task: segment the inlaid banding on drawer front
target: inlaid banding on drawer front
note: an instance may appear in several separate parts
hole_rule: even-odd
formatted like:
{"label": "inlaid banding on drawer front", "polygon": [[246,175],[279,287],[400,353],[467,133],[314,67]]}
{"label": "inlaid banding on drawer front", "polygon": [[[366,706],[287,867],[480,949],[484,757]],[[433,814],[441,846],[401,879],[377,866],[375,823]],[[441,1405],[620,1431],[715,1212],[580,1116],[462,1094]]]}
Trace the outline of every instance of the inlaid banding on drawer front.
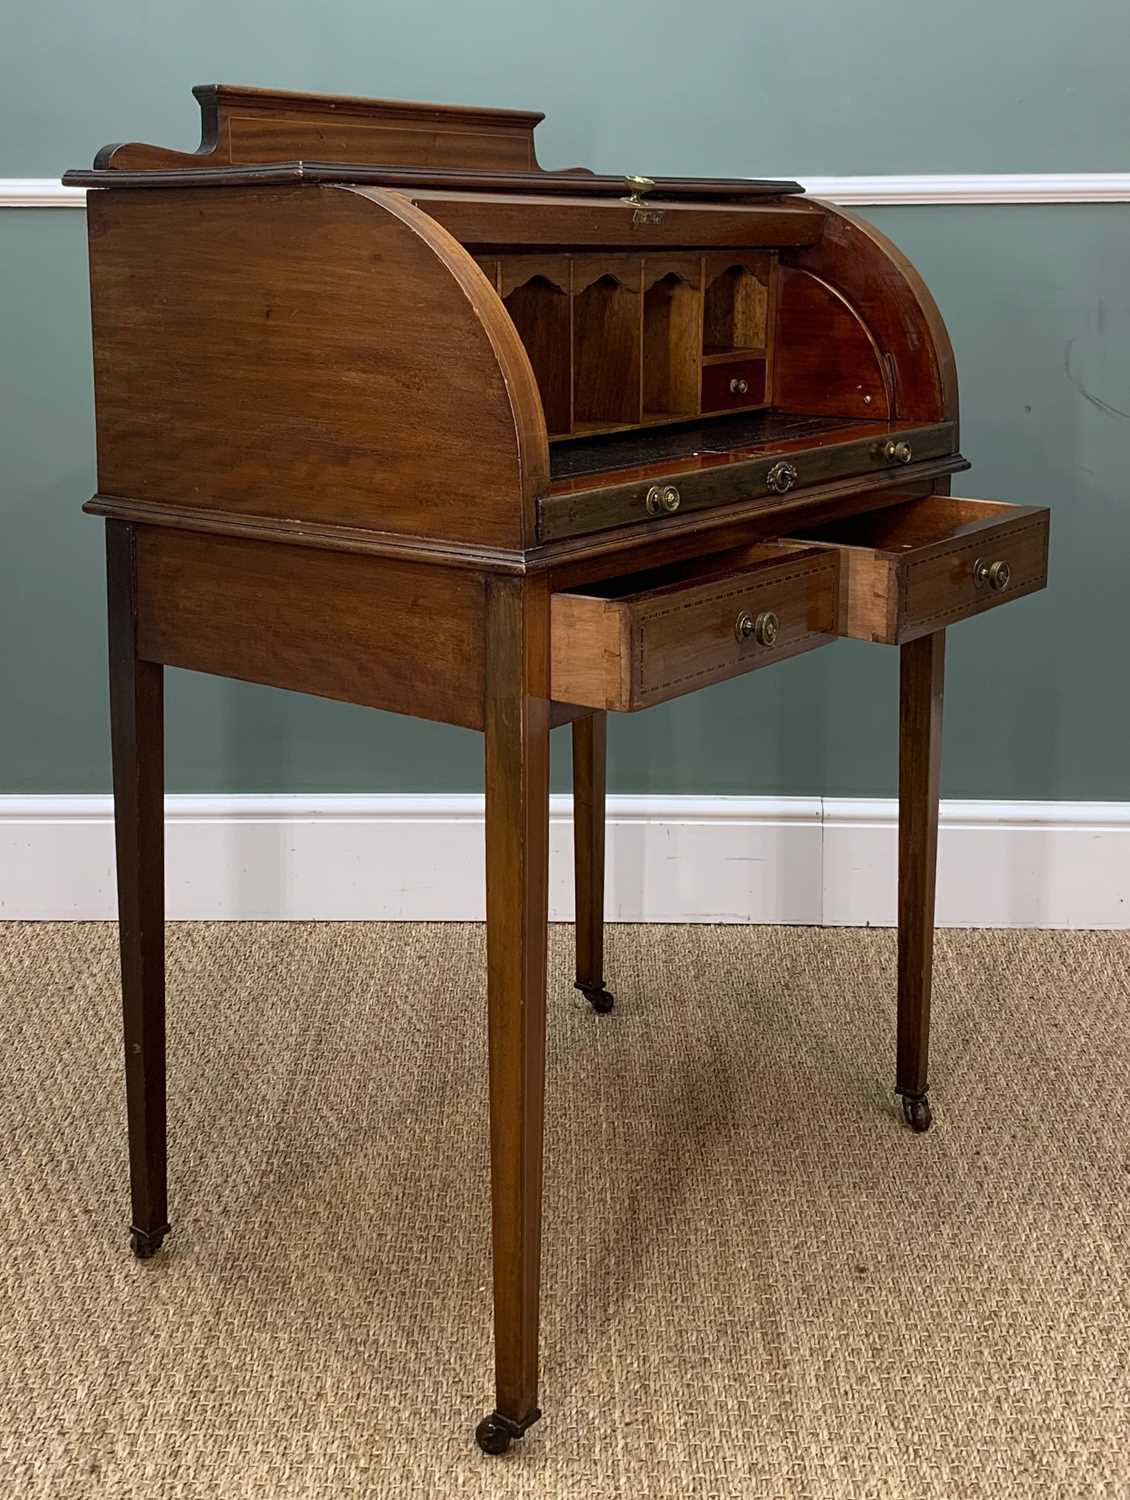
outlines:
{"label": "inlaid banding on drawer front", "polygon": [[822,549],[765,544],[592,585],[591,590],[554,594],[551,605],[551,677],[553,697],[561,702],[632,711],[799,654],[834,639],[838,619],[839,559]]}
{"label": "inlaid banding on drawer front", "polygon": [[[724,592],[697,590],[694,597],[643,614],[637,623],[634,662],[638,698],[653,701],[780,660],[828,639],[835,632],[835,594],[838,568],[832,559],[809,562],[805,567],[760,581],[753,577]],[[735,633],[735,623],[743,610],[752,617],[770,611],[779,622],[773,645],[762,645],[752,637],[740,642]],[[694,662],[688,671],[680,669],[679,661]]]}
{"label": "inlaid banding on drawer front", "polygon": [[[966,615],[973,609],[990,607],[1044,586],[1046,575],[1047,523],[1042,515],[1031,521],[975,540],[933,556],[908,562],[902,616],[904,626],[941,626]],[[997,595],[974,581],[974,563],[985,554],[1007,561],[1011,572],[1007,588]]]}
{"label": "inlaid banding on drawer front", "polygon": [[1049,515],[1047,509],[1011,506],[992,501],[931,494],[811,529],[789,539],[797,543],[826,547],[841,559],[839,633],[855,638],[894,644],[904,643],[1043,588],[1046,582]]}

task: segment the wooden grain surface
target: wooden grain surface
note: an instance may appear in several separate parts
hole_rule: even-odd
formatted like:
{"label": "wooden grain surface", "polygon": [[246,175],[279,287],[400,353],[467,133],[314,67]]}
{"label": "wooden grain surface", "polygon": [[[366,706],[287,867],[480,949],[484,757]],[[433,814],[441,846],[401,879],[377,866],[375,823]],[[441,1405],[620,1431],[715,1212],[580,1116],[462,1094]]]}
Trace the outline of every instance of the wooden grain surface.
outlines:
{"label": "wooden grain surface", "polygon": [[[768,253],[627,252],[608,250],[597,253],[533,253],[474,257],[499,293],[532,364],[551,438],[589,436],[708,412],[764,406],[771,339],[767,313],[774,256]],[[704,267],[712,278],[704,299]],[[726,370],[712,368],[723,359],[734,366]]]}
{"label": "wooden grain surface", "polygon": [[896,1089],[912,1098],[928,1091],[929,1036],[933,970],[934,923],[944,684],[945,632],[941,629],[900,648],[899,819]]}
{"label": "wooden grain surface", "polygon": [[409,197],[464,244],[486,246],[523,246],[528,245],[625,248],[656,246],[696,247],[705,245],[791,247],[812,245],[819,240],[823,223],[822,215],[798,212],[789,201],[747,204],[669,200],[640,208],[614,197],[600,198],[589,195],[585,185],[574,194],[556,193],[460,192],[437,188],[413,190]]}
{"label": "wooden grain surface", "polygon": [[[165,1211],[160,894],[160,666],[167,663],[485,730],[488,1017],[496,1408],[512,1432],[537,1415],[548,882],[549,727],[574,720],[579,979],[601,983],[606,709],[639,709],[818,647],[841,633],[901,643],[898,1089],[926,1091],[945,625],[1044,585],[1048,514],[941,494],[956,468],[957,391],[950,344],[934,303],[907,260],[871,227],[822,204],[771,196],[781,185],[663,180],[647,202],[626,202],[621,179],[539,171],[530,114],[213,88],[200,91],[205,135],[197,155],[129,145],[101,154],[102,171],[68,180],[122,188],[89,195],[100,493],[90,508],[109,516],[111,661],[123,969],[135,1224],[159,1233]],[[775,432],[749,425],[741,450],[724,442],[726,416],[698,435],[691,420],[623,441],[575,432],[764,400],[784,409]],[[977,579],[976,559],[1010,563],[1011,588],[995,594]],[[653,519],[645,498],[654,483],[678,487],[678,509]],[[887,439],[911,444],[911,462],[897,464]],[[740,628],[774,615],[775,636]],[[553,483],[544,410],[557,441]]]}
{"label": "wooden grain surface", "polygon": [[548,454],[538,393],[516,330],[477,266],[446,234],[395,195],[375,189],[293,188],[222,192],[97,193],[90,196],[89,212],[100,490],[130,498],[360,526],[413,535],[515,547],[533,531],[532,500],[547,484]]}
{"label": "wooden grain surface", "polygon": [[547,429],[550,434],[570,432],[573,420],[572,387],[572,301],[569,288],[569,264],[565,263],[563,286],[558,268],[534,269],[531,265],[519,281],[514,269],[514,261],[526,258],[510,258],[503,266],[502,287],[510,283],[510,291],[503,291],[504,304],[530,360],[542,404]]}
{"label": "wooden grain surface", "polygon": [[537,1414],[548,899],[548,765],[549,753],[548,598],[544,580],[500,578],[488,582],[484,638],[486,647],[485,742],[487,914],[487,976],[496,1409],[514,1423],[524,1424]]}
{"label": "wooden grain surface", "polygon": [[[837,614],[838,560],[821,550],[759,546],[727,558],[714,557],[620,582],[614,587],[551,596],[551,680],[554,699],[624,711],[636,710],[813,649],[833,639]],[[737,637],[735,626],[743,611],[754,617],[770,611],[779,618],[779,632],[772,646]]]}
{"label": "wooden grain surface", "polygon": [[[850,637],[892,644],[904,643],[1039,590],[1046,585],[1049,518],[1047,509],[936,495],[826,525],[794,532],[788,540],[826,546],[838,552],[842,562],[840,632]],[[1007,562],[1012,573],[1008,587],[999,593],[975,579],[974,566],[978,559]]]}
{"label": "wooden grain surface", "polygon": [[[310,157],[253,164],[212,166],[196,155],[149,146],[132,146],[150,165],[140,169],[120,170],[98,166],[64,171],[61,181],[66,186],[128,189],[245,187],[250,185],[335,184],[392,187],[414,197],[417,191],[449,194],[497,194],[592,201],[624,200],[627,184],[623,176],[594,174],[583,168],[528,172],[474,168],[378,165],[320,160]],[[632,206],[639,224],[662,222],[647,216],[669,205],[703,204],[726,207],[752,202],[768,205],[808,203],[816,213],[822,212],[813,200],[800,199],[800,185],[783,180],[686,178],[659,177],[649,202]],[[812,243],[817,236],[810,230],[798,230],[794,243]],[[119,149],[111,145],[98,153],[97,162]]]}
{"label": "wooden grain surface", "polygon": [[545,116],[537,112],[457,106],[213,84],[192,89],[201,109],[201,144],[192,154],[136,143],[107,147],[95,158],[97,167],[124,170],[286,161],[311,156],[323,161],[528,170],[536,167],[532,130]]}
{"label": "wooden grain surface", "polygon": [[271,517],[244,516],[205,508],[166,505],[98,494],[83,507],[89,514],[173,530],[234,537],[309,550],[337,552],[441,565],[450,569],[521,576],[546,571],[563,578],[588,578],[645,565],[659,555],[675,558],[726,548],[894,504],[948,485],[950,473],[970,468],[966,459],[955,456],[874,476],[833,481],[772,506],[741,501],[712,510],[626,526],[616,531],[570,537],[525,550],[402,536],[385,532]]}
{"label": "wooden grain surface", "polygon": [[783,252],[782,261],[812,272],[836,288],[861,317],[884,358],[890,360],[894,415],[900,419],[958,421],[958,387],[952,346],[938,307],[918,272],[900,250],[873,225],[841,209],[822,202],[826,217],[818,245]]}
{"label": "wooden grain surface", "polygon": [[616,426],[637,423],[641,420],[641,265],[638,257],[589,257],[576,257],[573,267],[573,399],[574,425],[580,430],[591,424]]}
{"label": "wooden grain surface", "polygon": [[469,571],[139,526],[137,543],[139,651],[144,659],[477,728],[483,726],[484,588],[481,577]]}
{"label": "wooden grain surface", "polygon": [[576,984],[582,987],[604,988],[604,912],[606,829],[607,715],[602,712],[585,714],[574,721],[572,728],[572,778],[573,788]]}
{"label": "wooden grain surface", "polygon": [[505,300],[516,289],[533,279],[542,279],[568,295],[572,289],[572,270],[573,256],[557,252],[541,252],[543,253],[507,255],[497,259],[499,263],[499,293]]}
{"label": "wooden grain surface", "polygon": [[[952,453],[952,427],[945,423],[930,427],[850,423],[837,430],[792,441],[786,440],[724,452],[708,452],[639,469],[553,481],[549,494],[539,502],[539,534],[545,542],[648,521],[647,496],[652,485],[672,483],[680,492],[680,509],[669,517],[651,517],[657,527],[674,529],[673,523],[699,512],[743,501],[750,507],[776,507],[796,491],[819,491],[822,486],[857,475],[872,483],[878,476],[902,470],[900,477],[913,484],[918,468],[927,461],[944,459]],[[905,468],[884,457],[885,441],[893,436],[911,443],[916,462]],[[783,459],[796,469],[793,490],[780,493],[770,488],[770,475]]]}
{"label": "wooden grain surface", "polygon": [[[693,516],[681,530],[661,526],[650,532],[640,529],[632,536],[553,544],[537,557],[537,564],[547,566],[551,589],[554,593],[616,577],[662,566],[673,566],[758,544],[763,545],[787,536],[799,522],[819,518],[826,521],[856,514],[861,507],[871,511],[903,503],[907,499],[930,492],[930,485],[946,482],[937,479],[910,487],[892,485],[889,490],[877,486],[861,494],[851,480],[828,488],[820,499],[802,498],[789,506],[786,500],[779,511],[750,514],[739,507],[722,511],[715,525],[695,525]],[[809,545],[802,540],[791,545]]]}
{"label": "wooden grain surface", "polygon": [[774,400],[779,407],[800,412],[848,417],[886,419],[893,415],[891,383],[884,360],[865,324],[840,292],[811,273],[783,265],[779,272],[776,306]]}
{"label": "wooden grain surface", "polygon": [[766,396],[766,361],[762,358],[707,364],[702,370],[701,387],[701,405],[703,413],[751,408],[764,405]]}
{"label": "wooden grain surface", "polygon": [[554,593],[551,604],[551,695],[558,701],[603,709],[626,705],[631,699],[631,644],[627,634],[630,627],[630,613],[599,598],[581,594]]}
{"label": "wooden grain surface", "polygon": [[709,253],[704,256],[704,344],[707,349],[765,348],[769,332],[768,317],[769,289],[773,265],[772,256],[746,251],[735,251],[727,254]]}
{"label": "wooden grain surface", "polygon": [[677,414],[692,415],[698,411],[702,340],[701,262],[698,257],[669,257],[665,263],[661,258],[646,258],[644,264],[645,284],[643,314],[642,378],[642,417]]}
{"label": "wooden grain surface", "polygon": [[[211,169],[217,178],[226,168],[227,180],[240,180],[240,164],[343,165],[362,172],[368,166],[371,181],[384,169],[387,184],[400,181],[465,183],[481,190],[514,187],[622,196],[628,191],[624,176],[594,174],[583,166],[548,172],[538,166],[532,132],[545,116],[536,111],[444,104],[209,83],[192,89],[201,109],[201,143],[193,153],[140,143],[115,144],[102,148],[95,157],[96,173],[68,173],[73,181],[116,170],[120,181],[142,186],[148,175],[174,178]],[[801,193],[800,185],[790,180],[655,177],[652,194],[739,200]]]}
{"label": "wooden grain surface", "polygon": [[131,1229],[156,1248],[168,1228],[164,912],[164,721],[163,668],[140,654],[140,583],[134,527],[112,520],[106,526],[111,735],[126,1102],[131,1188]]}

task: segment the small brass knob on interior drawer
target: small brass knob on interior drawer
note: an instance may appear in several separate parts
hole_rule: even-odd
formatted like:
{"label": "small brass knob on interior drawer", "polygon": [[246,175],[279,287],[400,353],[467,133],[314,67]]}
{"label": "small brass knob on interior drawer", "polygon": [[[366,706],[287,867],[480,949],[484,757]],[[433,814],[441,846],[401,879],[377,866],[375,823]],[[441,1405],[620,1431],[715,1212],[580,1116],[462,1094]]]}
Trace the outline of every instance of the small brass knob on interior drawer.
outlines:
{"label": "small brass knob on interior drawer", "polygon": [[652,515],[670,514],[678,510],[681,502],[680,492],[676,486],[672,485],[663,486],[653,485],[649,489],[645,498],[646,510]]}
{"label": "small brass knob on interior drawer", "polygon": [[1002,592],[1008,588],[1011,578],[1011,570],[1009,564],[1004,560],[990,561],[978,558],[974,563],[973,572],[975,583],[979,585],[987,584],[993,591]]}
{"label": "small brass knob on interior drawer", "polygon": [[741,610],[735,623],[735,635],[739,641],[753,639],[763,646],[771,646],[775,643],[779,630],[779,619],[773,611],[763,611],[755,617],[747,610]]}
{"label": "small brass knob on interior drawer", "polygon": [[779,461],[769,470],[766,476],[766,484],[769,490],[778,494],[788,493],[796,485],[798,478],[798,470],[794,465],[786,461]]}
{"label": "small brass knob on interior drawer", "polygon": [[889,461],[903,463],[909,463],[913,456],[913,451],[911,446],[908,442],[891,439],[884,444],[882,451],[883,456]]}
{"label": "small brass knob on interior drawer", "polygon": [[730,380],[729,388],[731,394],[738,395],[743,395],[748,393],[748,381],[743,378],[739,378],[735,377]]}

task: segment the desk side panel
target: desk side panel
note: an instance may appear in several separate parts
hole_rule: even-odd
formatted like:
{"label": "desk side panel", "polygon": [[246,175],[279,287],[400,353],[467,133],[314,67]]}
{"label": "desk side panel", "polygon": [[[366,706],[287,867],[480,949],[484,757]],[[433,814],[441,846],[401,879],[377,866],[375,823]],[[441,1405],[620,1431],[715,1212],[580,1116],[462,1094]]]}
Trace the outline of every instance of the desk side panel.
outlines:
{"label": "desk side panel", "polygon": [[925,282],[906,256],[872,224],[842,209],[821,202],[825,215],[822,236],[816,245],[782,252],[782,263],[810,273],[834,288],[863,324],[888,370],[890,417],[901,420],[926,421],[948,420],[955,424],[955,449],[957,445],[958,386],[952,345],[939,310]]}
{"label": "desk side panel", "polygon": [[490,284],[460,246],[398,194],[306,185],[284,188],[99,191],[88,195],[100,491],[127,498],[504,547],[520,547],[532,524],[533,498],[547,485],[548,451],[541,408],[528,359]]}
{"label": "desk side panel", "polygon": [[483,727],[485,592],[481,575],[467,570],[141,526],[137,528],[138,651],[144,659],[479,729]]}

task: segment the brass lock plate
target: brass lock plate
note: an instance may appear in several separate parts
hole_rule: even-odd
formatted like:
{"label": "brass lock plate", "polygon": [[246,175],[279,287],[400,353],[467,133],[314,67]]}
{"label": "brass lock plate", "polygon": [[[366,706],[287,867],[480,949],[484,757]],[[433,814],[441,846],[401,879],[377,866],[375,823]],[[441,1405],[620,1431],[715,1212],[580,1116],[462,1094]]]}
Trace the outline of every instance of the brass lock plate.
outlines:
{"label": "brass lock plate", "polygon": [[767,488],[772,492],[778,494],[784,494],[789,492],[796,486],[799,476],[796,466],[789,462],[782,460],[775,464],[767,473],[765,481]]}

